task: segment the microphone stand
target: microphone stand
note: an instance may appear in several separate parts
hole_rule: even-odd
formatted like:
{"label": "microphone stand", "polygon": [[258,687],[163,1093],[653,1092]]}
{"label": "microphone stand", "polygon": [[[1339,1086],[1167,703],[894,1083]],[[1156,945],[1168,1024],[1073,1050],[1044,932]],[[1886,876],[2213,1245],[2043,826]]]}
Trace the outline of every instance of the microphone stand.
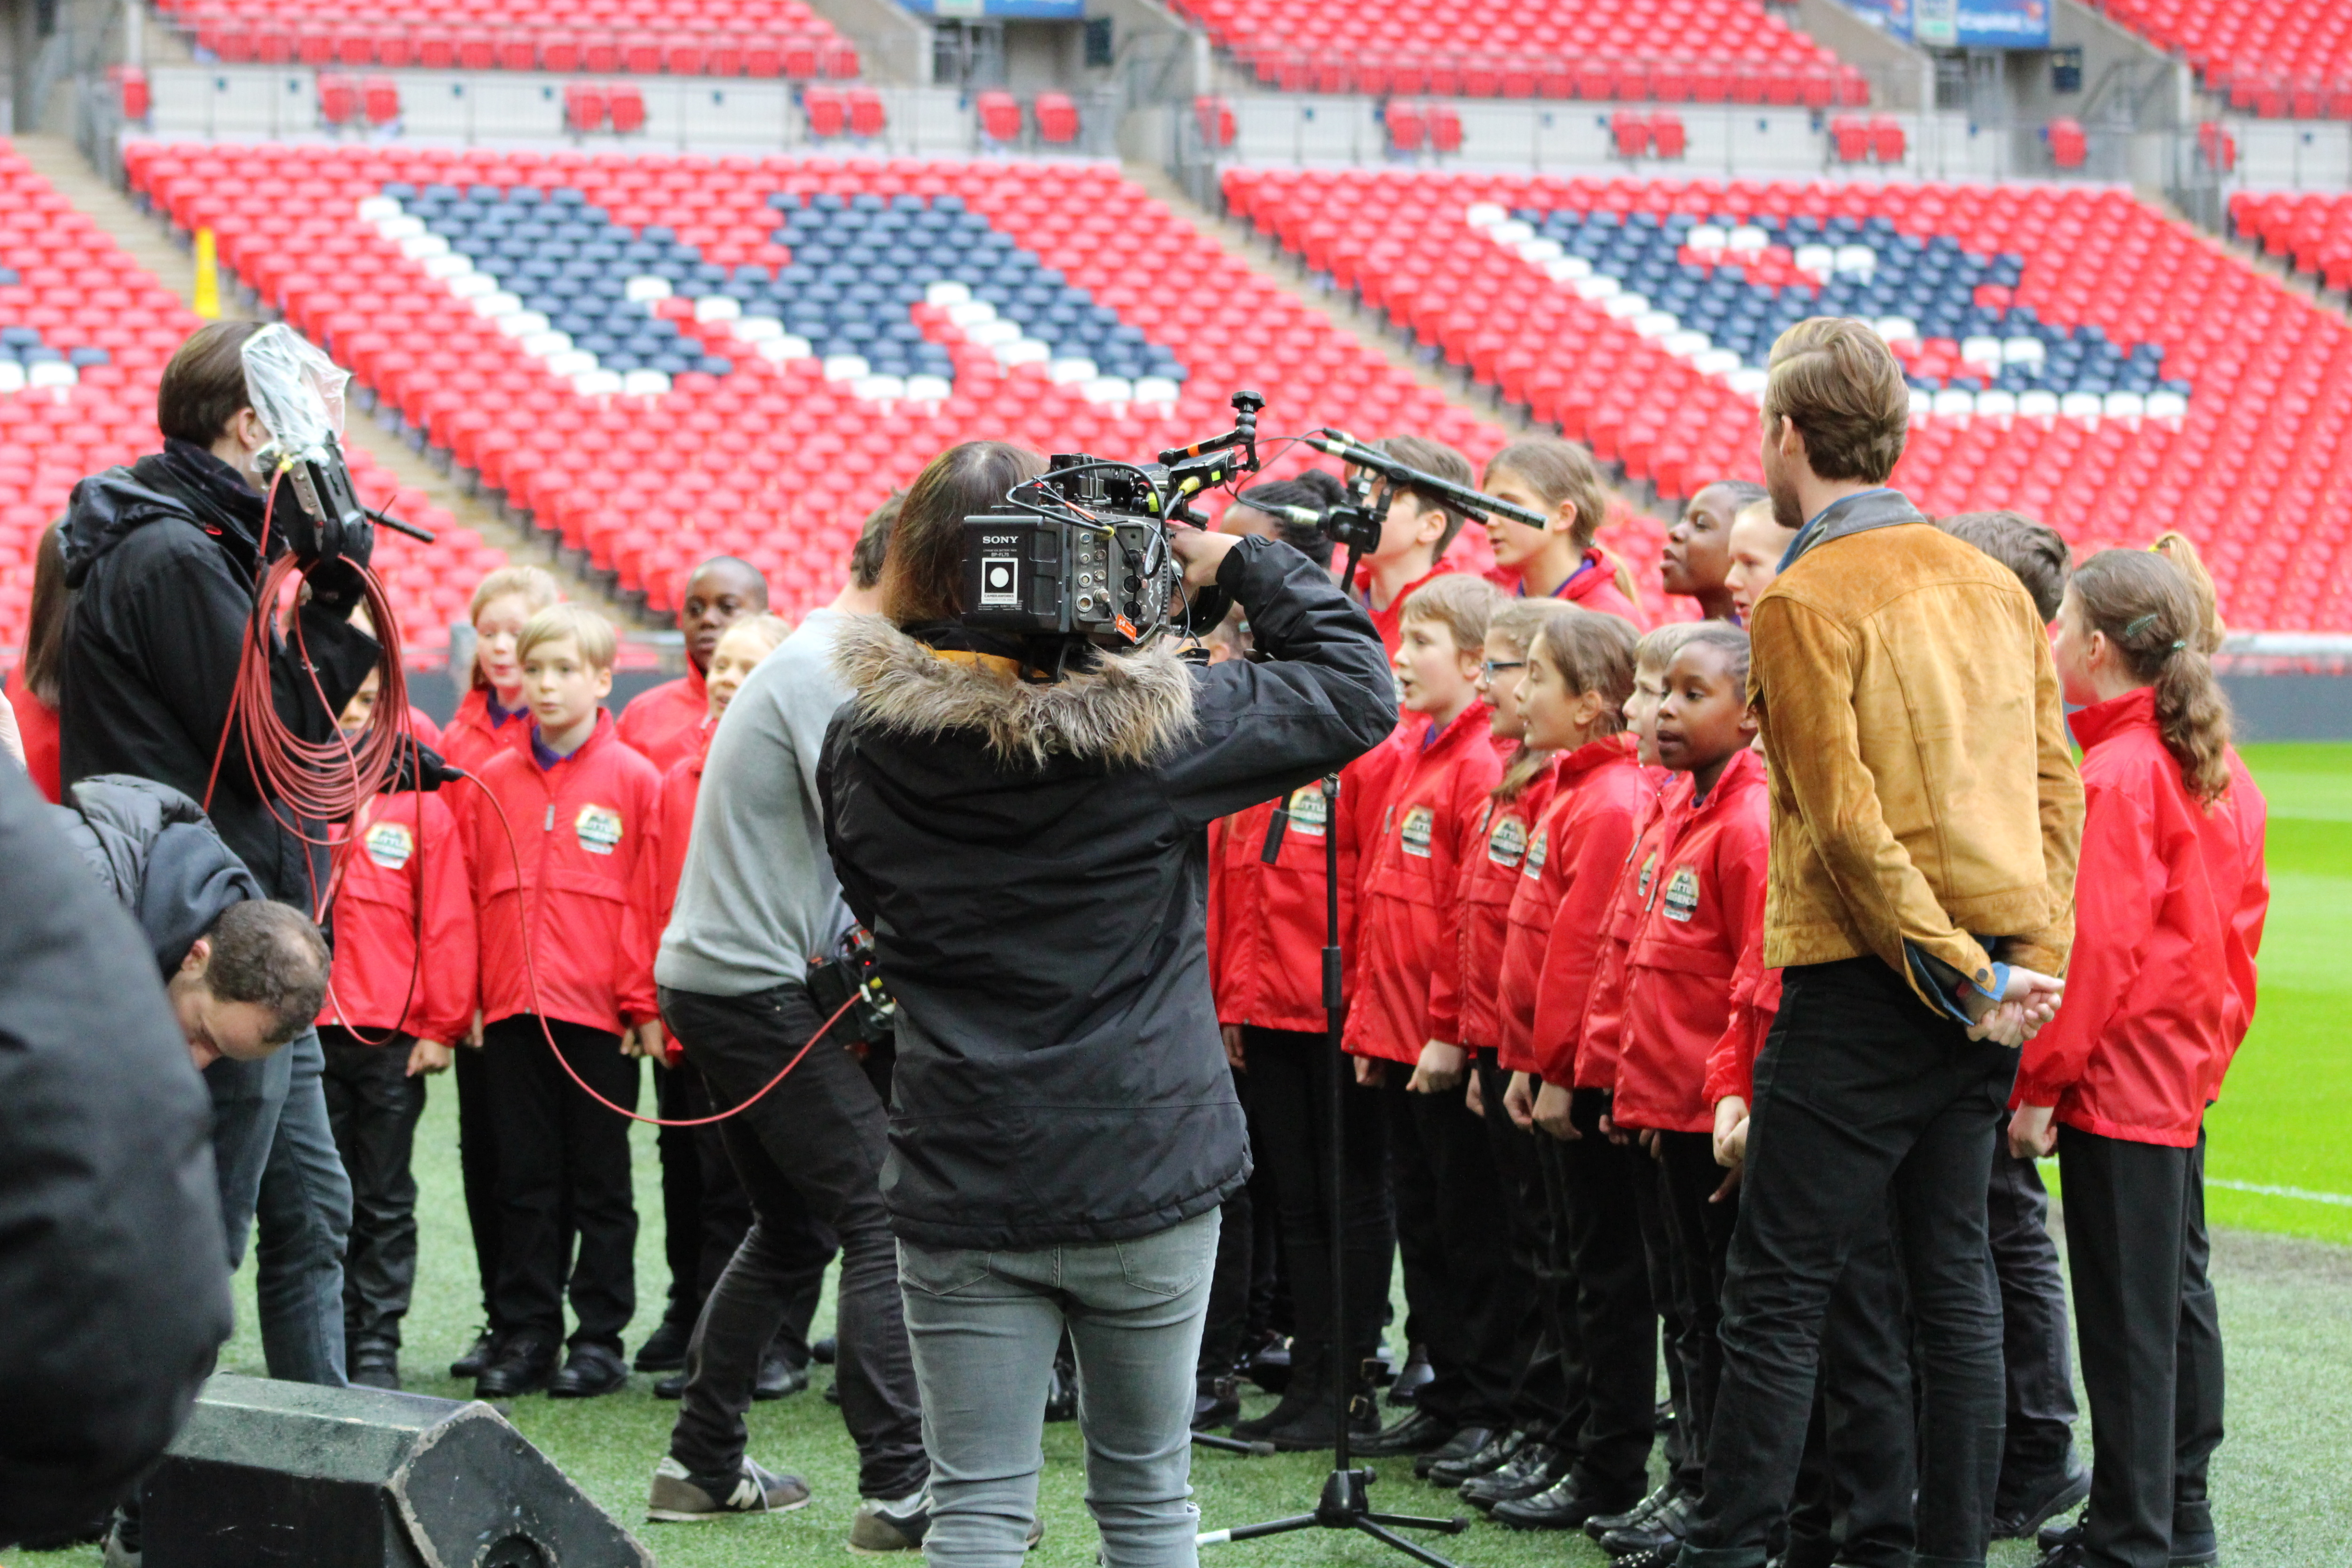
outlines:
{"label": "microphone stand", "polygon": [[[1461,1534],[1471,1523],[1465,1515],[1441,1519],[1381,1512],[1371,1509],[1366,1490],[1378,1478],[1373,1468],[1350,1464],[1351,1372],[1342,1363],[1349,1344],[1346,1331],[1346,1279],[1343,1238],[1346,1173],[1344,1131],[1347,1058],[1342,1048],[1344,1005],[1342,951],[1340,944],[1337,804],[1341,783],[1336,772],[1319,783],[1324,801],[1327,942],[1321,952],[1328,1071],[1328,1242],[1332,1300],[1329,1363],[1335,1436],[1334,1462],[1313,1512],[1201,1533],[1196,1542],[1202,1545],[1244,1541],[1313,1529],[1357,1531],[1432,1568],[1455,1568],[1448,1559],[1396,1532],[1399,1528]],[[1359,549],[1377,546],[1379,520],[1371,519],[1370,546],[1351,541],[1343,584],[1352,584]]]}

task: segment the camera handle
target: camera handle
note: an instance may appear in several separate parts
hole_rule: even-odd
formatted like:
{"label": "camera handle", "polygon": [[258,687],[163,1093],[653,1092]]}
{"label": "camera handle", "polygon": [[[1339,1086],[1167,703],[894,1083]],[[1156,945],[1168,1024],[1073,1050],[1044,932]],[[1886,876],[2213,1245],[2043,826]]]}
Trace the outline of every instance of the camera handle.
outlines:
{"label": "camera handle", "polygon": [[1352,593],[1359,560],[1363,553],[1378,551],[1395,487],[1377,488],[1371,469],[1359,467],[1349,487],[1349,500],[1327,511],[1320,525],[1327,537],[1346,549],[1346,558],[1339,582],[1343,592]]}

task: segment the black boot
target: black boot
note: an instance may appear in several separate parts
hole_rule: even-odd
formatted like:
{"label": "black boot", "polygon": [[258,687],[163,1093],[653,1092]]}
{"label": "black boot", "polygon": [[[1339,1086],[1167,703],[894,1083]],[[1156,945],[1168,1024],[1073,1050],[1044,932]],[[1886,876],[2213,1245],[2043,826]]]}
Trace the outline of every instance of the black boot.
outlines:
{"label": "black boot", "polygon": [[1220,1376],[1200,1378],[1196,1382],[1196,1403],[1191,1425],[1193,1430],[1212,1430],[1234,1421],[1240,1414],[1238,1381],[1232,1373]]}
{"label": "black boot", "polygon": [[[1318,1389],[1321,1396],[1301,1409],[1294,1418],[1268,1428],[1260,1436],[1279,1452],[1318,1452],[1335,1448],[1337,1434],[1328,1389]],[[1355,1381],[1348,1406],[1351,1443],[1374,1436],[1380,1428],[1370,1384],[1360,1379]]]}
{"label": "black boot", "polygon": [[1234,1436],[1252,1441],[1265,1439],[1276,1427],[1289,1426],[1318,1408],[1328,1408],[1328,1387],[1325,1373],[1328,1356],[1325,1347],[1300,1337],[1291,1341],[1289,1368],[1278,1403],[1265,1415],[1234,1423],[1231,1429]]}

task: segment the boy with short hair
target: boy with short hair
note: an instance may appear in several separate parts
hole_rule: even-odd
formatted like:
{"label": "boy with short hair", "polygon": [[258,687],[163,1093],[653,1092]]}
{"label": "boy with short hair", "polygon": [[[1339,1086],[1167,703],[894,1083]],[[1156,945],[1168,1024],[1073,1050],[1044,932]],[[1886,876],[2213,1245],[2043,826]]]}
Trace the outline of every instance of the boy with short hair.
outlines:
{"label": "boy with short hair", "polygon": [[[1405,604],[1416,591],[1443,575],[1455,574],[1441,563],[1467,520],[1441,502],[1412,489],[1398,488],[1393,492],[1379,544],[1362,557],[1363,602],[1392,659],[1399,653]],[[1424,437],[1399,434],[1372,444],[1399,462],[1468,488],[1475,488],[1475,475],[1467,459],[1452,447]]]}
{"label": "boy with short hair", "polygon": [[[558,1398],[609,1394],[626,1381],[620,1335],[635,1312],[634,1253],[636,1231],[626,1121],[568,1079],[631,1109],[639,1089],[635,1057],[662,1048],[652,984],[639,947],[625,940],[624,919],[657,806],[660,781],[652,764],[621,742],[601,700],[610,693],[616,641],[611,624],[588,607],[560,603],[531,616],[518,648],[535,726],[530,751],[501,754],[482,764],[462,821],[478,888],[484,1047],[498,1131],[502,1244],[496,1294],[506,1335],[478,1379],[477,1396],[501,1399],[545,1386]],[[579,1256],[569,1284],[577,1323],[566,1365],[555,1370],[567,1257]]]}
{"label": "boy with short hair", "polygon": [[1478,827],[1503,765],[1476,693],[1487,620],[1501,594],[1482,578],[1449,574],[1417,589],[1401,609],[1402,645],[1393,660],[1407,712],[1423,717],[1420,734],[1402,742],[1410,759],[1393,786],[1362,883],[1357,989],[1343,1037],[1360,1083],[1382,1088],[1391,1145],[1391,1176],[1412,1318],[1435,1375],[1418,1394],[1413,1415],[1360,1446],[1363,1452],[1467,1458],[1507,1429],[1517,1368],[1509,1363],[1510,1331],[1521,1305],[1507,1300],[1507,1241],[1490,1211],[1498,1181],[1483,1123],[1463,1102],[1466,1055],[1458,1043],[1455,952],[1461,864],[1482,849]]}

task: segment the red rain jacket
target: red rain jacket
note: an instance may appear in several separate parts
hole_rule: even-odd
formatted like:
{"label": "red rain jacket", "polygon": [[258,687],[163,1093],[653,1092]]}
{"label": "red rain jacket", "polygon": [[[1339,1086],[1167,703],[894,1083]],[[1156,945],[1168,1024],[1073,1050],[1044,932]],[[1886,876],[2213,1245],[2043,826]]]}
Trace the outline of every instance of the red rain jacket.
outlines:
{"label": "red rain jacket", "polygon": [[1706,1097],[1708,1058],[1730,1021],[1732,977],[1750,933],[1762,921],[1769,846],[1769,813],[1763,758],[1750,749],[1733,756],[1704,802],[1684,795],[1666,813],[1658,868],[1651,879],[1639,926],[1626,957],[1625,1011],[1612,1115],[1621,1126],[1690,1132],[1712,1130],[1714,1103]]}
{"label": "red rain jacket", "polygon": [[1658,863],[1668,806],[1689,788],[1689,776],[1646,766],[1643,771],[1645,788],[1637,819],[1636,837],[1612,889],[1607,929],[1590,992],[1574,1067],[1573,1088],[1613,1090],[1622,1044],[1626,961]]}
{"label": "red rain jacket", "polygon": [[1554,758],[1509,802],[1489,798],[1482,815],[1477,850],[1465,861],[1457,900],[1463,914],[1456,931],[1456,1033],[1450,1037],[1467,1048],[1500,1051],[1506,1033],[1501,981],[1510,909],[1528,851],[1553,794],[1558,763]]}
{"label": "red rain jacket", "polygon": [[446,760],[468,773],[476,773],[493,757],[505,752],[529,753],[533,723],[527,708],[508,713],[502,721],[494,720],[489,705],[492,694],[485,688],[476,687],[467,691],[437,742],[431,742]]}
{"label": "red rain jacket", "polygon": [[380,1034],[392,1031],[449,1044],[463,1040],[470,1027],[476,1003],[478,942],[469,862],[451,806],[470,786],[457,784],[449,795],[408,793],[383,795],[370,802],[357,823],[357,842],[344,861],[333,904],[334,953],[329,993],[317,1023]]}
{"label": "red rain jacket", "polygon": [[709,701],[704,674],[689,662],[685,676],[642,691],[625,707],[616,723],[621,741],[654,764],[658,773],[666,773],[704,742],[698,740],[698,731],[709,716]]}
{"label": "red rain jacket", "polygon": [[2055,1105],[2057,1121],[2113,1140],[2189,1147],[2249,1026],[2256,998],[2256,957],[2270,897],[2263,858],[2266,802],[2232,751],[2229,790],[2208,809],[2190,795],[2156,726],[2152,689],[2143,689],[2075,712],[2070,722],[2084,752],[2081,771],[2087,803],[2076,888],[2075,939],[2062,1005],[2053,1022],[2025,1046],[2011,1104]]}
{"label": "red rain jacket", "polygon": [[1731,1096],[1753,1104],[1753,1068],[1776,1017],[1780,1000],[1782,970],[1764,966],[1761,924],[1752,930],[1736,967],[1730,987],[1731,1012],[1725,1031],[1708,1056],[1705,1098],[1710,1109]]}
{"label": "red rain jacket", "polygon": [[1556,766],[1551,800],[1533,836],[1511,903],[1501,973],[1503,1031],[1499,1065],[1559,1084],[1570,1083],[1579,1039],[1604,939],[1618,874],[1635,836],[1643,800],[1649,793],[1632,736],[1622,734],[1590,742],[1561,758]]}
{"label": "red rain jacket", "polygon": [[[480,1004],[485,1023],[531,1012],[614,1033],[656,1016],[652,978],[640,943],[628,940],[630,908],[658,805],[660,781],[651,763],[619,741],[609,714],[601,713],[590,740],[570,756],[543,768],[535,752],[503,753],[480,768],[478,788],[467,791],[459,821],[476,874],[480,955]],[[538,988],[535,1000],[525,962],[526,931]],[[490,795],[503,807],[505,826],[491,805]]]}
{"label": "red rain jacket", "polygon": [[61,799],[60,726],[58,713],[34,695],[26,684],[21,665],[6,677],[6,698],[16,716],[27,773],[45,798],[54,805]]}
{"label": "red rain jacket", "polygon": [[[1551,596],[1591,611],[1615,615],[1630,623],[1638,632],[1648,628],[1648,618],[1640,606],[1625,595],[1617,584],[1614,562],[1596,546],[1587,549],[1580,565]],[[1516,584],[1507,581],[1503,585],[1523,595],[1526,592],[1523,580]]]}
{"label": "red rain jacket", "polygon": [[1503,766],[1489,732],[1490,710],[1474,701],[1444,731],[1433,735],[1426,721],[1407,738],[1408,758],[1382,814],[1379,839],[1364,866],[1357,980],[1343,1038],[1347,1051],[1412,1065],[1431,1038],[1450,1038],[1457,1015],[1454,938],[1460,868],[1466,857],[1479,851],[1477,830],[1486,799]]}

